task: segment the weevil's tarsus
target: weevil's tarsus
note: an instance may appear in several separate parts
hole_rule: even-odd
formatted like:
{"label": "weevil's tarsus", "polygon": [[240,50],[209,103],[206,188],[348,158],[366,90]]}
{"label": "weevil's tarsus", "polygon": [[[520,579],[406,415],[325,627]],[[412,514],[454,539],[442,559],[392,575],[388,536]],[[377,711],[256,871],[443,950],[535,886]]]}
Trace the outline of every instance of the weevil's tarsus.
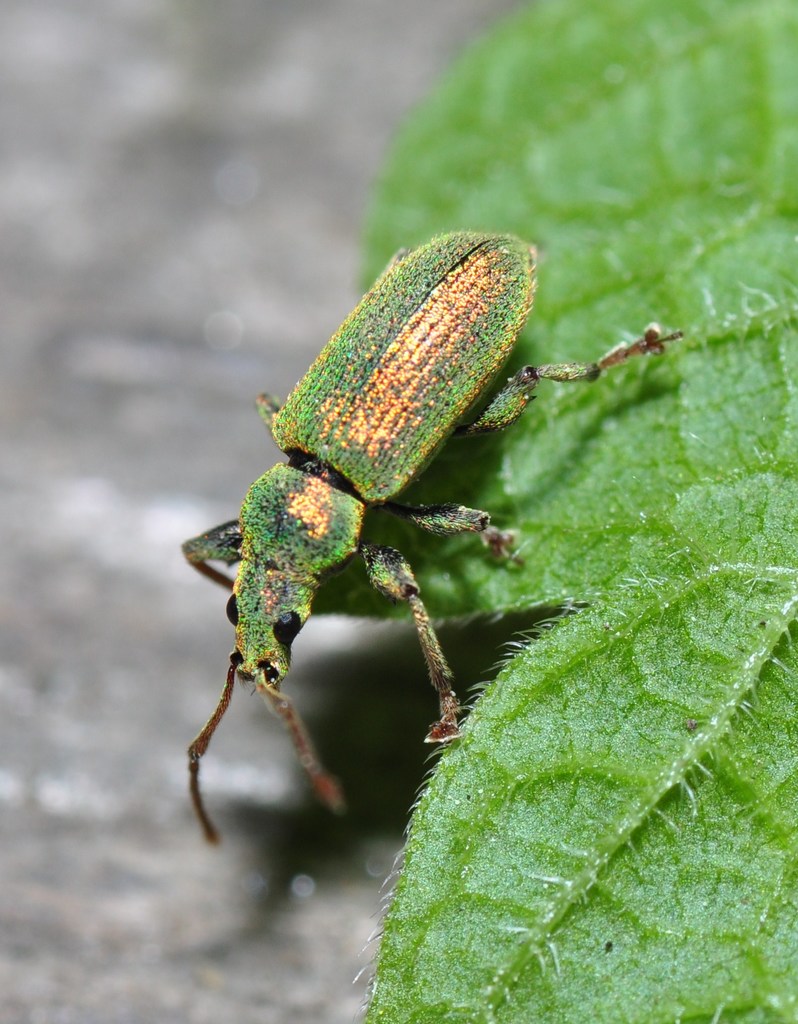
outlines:
{"label": "weevil's tarsus", "polygon": [[604,372],[614,366],[624,363],[630,358],[642,355],[659,355],[664,352],[666,343],[681,339],[683,335],[681,331],[676,331],[664,336],[658,324],[650,324],[639,338],[629,344],[622,343],[616,346],[595,363],[579,363],[547,364],[534,368],[539,378],[559,382],[594,381]]}
{"label": "weevil's tarsus", "polygon": [[414,620],[432,684],[438,693],[440,709],[440,719],[431,725],[426,738],[426,742],[448,742],[460,735],[458,721],[460,706],[453,687],[453,674],[446,660],[428,614],[417,592],[407,597]]}
{"label": "weevil's tarsus", "polygon": [[651,354],[663,354],[666,343],[682,338],[682,332],[678,331],[663,336],[659,325],[651,324],[640,337],[630,344],[620,344],[612,349],[596,362],[590,363],[575,362],[523,367],[513,375],[473,422],[457,426],[453,436],[471,436],[502,431],[516,422],[528,405],[536,397],[532,393],[542,379],[565,383],[596,380],[604,371],[635,356]]}
{"label": "weevil's tarsus", "polygon": [[637,355],[660,355],[664,353],[666,343],[682,339],[683,331],[675,331],[663,336],[661,327],[657,324],[652,323],[645,330],[641,336],[632,343],[627,345],[622,344],[609,351],[597,364],[601,372],[630,358]]}
{"label": "weevil's tarsus", "polygon": [[205,808],[200,789],[199,778],[200,760],[207,750],[210,740],[229,706],[234,688],[237,667],[240,663],[240,658],[234,653],[231,658],[224,686],[215,710],[202,729],[188,748],[189,770],[189,785],[192,804],[207,841],[214,844],[219,842],[220,837]]}
{"label": "weevil's tarsus", "polygon": [[519,566],[524,564],[523,558],[514,549],[517,542],[517,535],[515,531],[503,531],[496,527],[489,526],[480,534],[480,538],[493,556],[498,559],[506,559]]}
{"label": "weevil's tarsus", "polygon": [[319,800],[334,813],[342,813],[345,809],[345,801],[342,788],[339,783],[323,766],[314,748],[306,728],[292,701],[280,692],[278,685],[267,682],[265,675],[261,672],[256,679],[256,689],[267,701],[274,712],[280,717],[290,736],[300,764],[306,773]]}
{"label": "weevil's tarsus", "polygon": [[389,547],[361,541],[360,551],[365,563],[370,582],[376,589],[390,600],[407,602],[412,612],[422,650],[432,684],[438,694],[440,707],[440,720],[432,724],[426,738],[427,742],[448,742],[460,735],[458,724],[459,703],[453,688],[453,674],[446,660],[428,614],[419,595],[419,586],[408,563],[398,551]]}

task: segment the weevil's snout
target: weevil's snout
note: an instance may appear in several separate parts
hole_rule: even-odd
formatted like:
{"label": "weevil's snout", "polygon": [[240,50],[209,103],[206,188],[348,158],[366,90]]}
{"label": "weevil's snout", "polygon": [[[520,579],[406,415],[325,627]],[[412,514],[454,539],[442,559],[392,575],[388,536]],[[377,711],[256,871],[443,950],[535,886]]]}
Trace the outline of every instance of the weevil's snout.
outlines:
{"label": "weevil's snout", "polygon": [[287,673],[290,666],[290,657],[288,653],[271,648],[268,652],[260,651],[253,659],[245,659],[237,650],[234,655],[238,659],[236,671],[239,679],[244,683],[252,686],[258,690],[278,690],[281,682]]}
{"label": "weevil's snout", "polygon": [[265,685],[274,688],[278,688],[282,679],[287,672],[287,665],[282,672],[274,660],[262,659],[257,663],[255,680],[256,684]]}
{"label": "weevil's snout", "polygon": [[255,685],[260,677],[267,681],[271,676],[278,682],[278,672],[268,661],[248,661],[238,649],[231,654],[231,663],[235,668],[236,675],[239,681],[247,685]]}

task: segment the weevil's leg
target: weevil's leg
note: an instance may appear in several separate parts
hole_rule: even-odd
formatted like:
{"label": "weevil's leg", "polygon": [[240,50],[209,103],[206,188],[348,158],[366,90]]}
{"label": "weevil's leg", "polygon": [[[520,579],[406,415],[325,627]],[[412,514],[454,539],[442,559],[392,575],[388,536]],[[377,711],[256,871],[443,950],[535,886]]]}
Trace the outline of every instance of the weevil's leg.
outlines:
{"label": "weevil's leg", "polygon": [[612,349],[595,363],[569,363],[544,365],[534,368],[540,379],[547,379],[560,382],[568,382],[585,380],[592,381],[608,369],[638,355],[659,355],[664,352],[666,343],[683,338],[682,331],[676,331],[664,336],[658,324],[651,324],[645,330],[642,335],[630,344],[622,343]]}
{"label": "weevil's leg", "polygon": [[279,410],[281,406],[280,401],[274,396],[264,393],[260,393],[256,398],[256,408],[259,415],[265,424],[271,434],[272,422],[275,415]]}
{"label": "weevil's leg", "polygon": [[474,422],[459,426],[455,431],[455,436],[470,436],[499,431],[508,427],[519,418],[529,403],[535,397],[532,393],[539,381],[540,375],[534,367],[526,366],[517,371],[494,397]]}
{"label": "weevil's leg", "polygon": [[514,423],[534,397],[532,393],[540,380],[545,379],[561,382],[592,381],[599,377],[604,371],[637,355],[662,353],[667,342],[679,339],[683,334],[679,331],[663,336],[659,327],[652,323],[634,343],[616,346],[595,363],[582,363],[545,364],[538,367],[527,366],[518,371],[498,393],[473,423],[460,426],[455,430],[455,436],[469,436],[502,430]]}
{"label": "weevil's leg", "polygon": [[452,687],[453,677],[425,608],[419,596],[419,587],[410,567],[400,552],[390,547],[377,545],[362,541],[360,545],[360,552],[364,560],[371,584],[381,593],[394,602],[398,600],[407,601],[413,615],[421,646],[432,683],[438,694],[440,706],[440,719],[431,726],[426,738],[426,742],[447,742],[460,735],[457,720],[459,703]]}
{"label": "weevil's leg", "polygon": [[379,507],[400,518],[410,522],[422,529],[439,536],[447,536],[463,532],[477,532],[485,545],[496,558],[509,558],[519,564],[521,558],[511,552],[516,538],[512,532],[500,530],[490,525],[490,515],[486,512],[451,503],[415,507],[405,506],[391,501]]}
{"label": "weevil's leg", "polygon": [[230,565],[240,560],[240,552],[242,540],[238,519],[222,524],[207,532],[185,542],[182,546],[183,553],[190,565],[203,575],[228,589],[232,588],[234,582],[227,575],[207,564],[207,560],[218,560]]}
{"label": "weevil's leg", "polygon": [[302,720],[290,699],[283,695],[278,688],[264,680],[258,680],[255,685],[259,693],[267,698],[272,708],[282,720],[288,731],[293,743],[300,763],[307,775],[319,800],[335,813],[342,813],[345,809],[345,802],[342,790],[338,782],[323,766],[315,750]]}
{"label": "weevil's leg", "polygon": [[215,710],[200,732],[188,748],[190,792],[193,806],[207,841],[216,844],[219,840],[219,835],[208,815],[202,799],[199,782],[200,759],[205,753],[212,737],[231,701],[238,662],[233,654],[228,670],[224,686]]}
{"label": "weevil's leg", "polygon": [[379,507],[397,517],[405,520],[426,531],[438,536],[447,536],[467,531],[480,533],[487,529],[490,521],[489,513],[452,503],[447,503],[413,507],[391,502],[387,502]]}

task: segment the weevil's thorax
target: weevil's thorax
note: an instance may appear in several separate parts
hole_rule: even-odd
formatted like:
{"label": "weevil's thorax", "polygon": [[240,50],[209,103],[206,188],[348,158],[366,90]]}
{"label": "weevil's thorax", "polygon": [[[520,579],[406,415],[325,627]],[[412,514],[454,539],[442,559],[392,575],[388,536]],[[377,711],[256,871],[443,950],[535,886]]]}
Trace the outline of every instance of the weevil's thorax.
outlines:
{"label": "weevil's thorax", "polygon": [[242,506],[240,520],[242,535],[241,562],[234,588],[237,649],[242,659],[240,675],[254,677],[259,667],[268,662],[281,678],[289,667],[291,642],[308,617],[316,590],[324,578],[342,568],[356,552],[365,508],[361,501],[333,485],[326,478],[285,465],[277,465],[252,484]]}

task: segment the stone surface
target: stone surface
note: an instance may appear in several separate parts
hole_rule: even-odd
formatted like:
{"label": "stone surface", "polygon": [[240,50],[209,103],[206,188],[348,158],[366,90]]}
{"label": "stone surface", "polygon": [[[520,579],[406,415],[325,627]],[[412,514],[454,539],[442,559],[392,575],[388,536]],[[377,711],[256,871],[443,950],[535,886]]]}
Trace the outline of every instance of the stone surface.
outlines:
{"label": "stone surface", "polygon": [[285,739],[260,703],[239,692],[203,768],[208,802],[225,836],[218,850],[203,845],[186,798],[185,747],[215,705],[231,641],[222,592],[185,568],[180,541],[235,514],[246,486],[277,457],[251,405],[257,390],[285,393],[357,298],[358,238],[369,187],[397,122],[465,43],[512,5],[509,0],[269,2],[251,0],[187,5],[170,0],[5,0],[0,11],[0,306],[2,317],[0,395],[3,558],[0,564],[0,801],[2,809],[0,916],[0,1021],[38,1024],[350,1022],[365,996],[366,941],[378,925],[382,884],[400,847],[406,813],[424,773],[422,735],[434,708],[410,634],[321,618],[303,632],[290,685],[349,792],[351,813],[337,821],[312,806]]}

